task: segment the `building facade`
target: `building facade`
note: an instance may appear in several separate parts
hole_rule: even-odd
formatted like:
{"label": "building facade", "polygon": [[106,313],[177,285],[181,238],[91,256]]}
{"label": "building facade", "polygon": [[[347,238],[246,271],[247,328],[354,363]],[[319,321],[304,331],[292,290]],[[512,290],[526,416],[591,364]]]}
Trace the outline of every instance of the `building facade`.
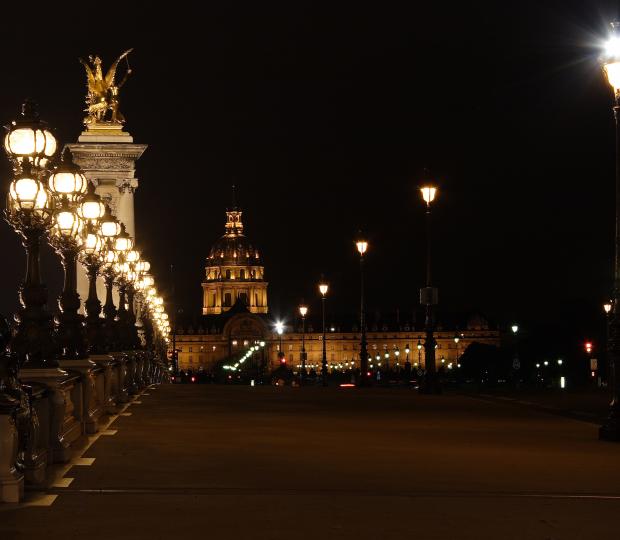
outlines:
{"label": "building facade", "polygon": [[205,274],[205,280],[202,284],[203,292],[203,315],[220,315],[231,309],[238,301],[247,306],[250,313],[259,314],[268,314],[267,291],[267,283],[264,278],[264,268],[261,262],[259,251],[249,243],[243,232],[242,211],[235,206],[226,212],[225,234],[213,246],[207,259]]}
{"label": "building facade", "polygon": [[[267,284],[259,250],[249,242],[244,233],[241,210],[235,206],[226,212],[225,234],[215,243],[206,259],[202,316],[191,322],[181,322],[174,330],[179,370],[204,370],[213,374],[224,366],[236,362],[253,347],[252,361],[271,370],[279,366],[282,352],[287,365],[296,372],[301,363],[302,347],[306,348],[306,368],[319,371],[322,359],[322,323],[307,319],[303,333],[300,319],[284,325],[282,334],[277,334],[275,322],[269,314],[267,298]],[[407,360],[414,366],[425,366],[423,326],[405,322],[376,320],[367,324],[369,362],[373,367],[402,366]],[[435,334],[437,345],[436,357],[438,365],[444,364],[446,368],[456,367],[460,356],[472,342],[499,346],[499,332],[490,328],[485,319],[474,315],[459,331],[438,329]],[[360,335],[359,320],[329,324],[326,334],[326,351],[329,370],[345,370],[359,368]]]}

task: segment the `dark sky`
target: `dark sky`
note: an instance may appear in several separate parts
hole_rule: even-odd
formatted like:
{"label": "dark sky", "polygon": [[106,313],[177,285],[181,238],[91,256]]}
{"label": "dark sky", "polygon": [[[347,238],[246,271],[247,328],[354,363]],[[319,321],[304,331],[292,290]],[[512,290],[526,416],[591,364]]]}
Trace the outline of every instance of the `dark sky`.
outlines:
{"label": "dark sky", "polygon": [[[37,13],[38,29],[30,17],[4,17],[0,119],[8,124],[26,95],[39,100],[42,116],[56,127],[63,142],[75,141],[80,132],[86,78],[76,58],[97,52],[107,66],[124,48],[135,47],[130,59],[134,74],[122,91],[122,108],[135,141],[150,145],[137,167],[141,185],[135,197],[138,239],[164,291],[170,291],[169,264],[175,263],[177,299],[187,312],[199,312],[204,261],[213,242],[223,233],[225,207],[230,203],[230,185],[235,182],[249,238],[261,248],[265,260],[273,311],[286,314],[302,296],[319,308],[315,285],[322,272],[331,280],[333,310],[352,313],[357,308],[358,276],[353,240],[358,229],[366,231],[371,244],[368,261],[369,310],[411,312],[424,279],[424,210],[416,190],[426,166],[442,187],[435,209],[434,273],[443,312],[479,310],[501,325],[518,319],[524,326],[573,325],[585,334],[600,329],[600,305],[609,292],[613,249],[614,148],[611,97],[597,62],[599,44],[617,13],[617,2],[522,1],[462,4],[410,2],[407,9],[386,3],[315,6],[292,1],[286,8],[262,2],[217,9],[174,2],[164,11],[145,3],[107,5],[104,14],[79,11]],[[16,308],[16,289],[23,273],[23,254],[13,231],[2,223],[0,237],[4,258],[0,311],[9,314]],[[60,264],[48,253],[45,268],[52,299],[60,290]],[[5,159],[0,170],[6,190],[10,177]]]}

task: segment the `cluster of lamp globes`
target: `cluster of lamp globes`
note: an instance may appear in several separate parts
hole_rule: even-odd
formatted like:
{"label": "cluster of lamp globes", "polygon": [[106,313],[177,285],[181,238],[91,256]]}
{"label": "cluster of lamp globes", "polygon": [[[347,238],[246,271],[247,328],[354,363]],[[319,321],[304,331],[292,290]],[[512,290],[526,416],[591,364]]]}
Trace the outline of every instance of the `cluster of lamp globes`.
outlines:
{"label": "cluster of lamp globes", "polygon": [[4,146],[16,174],[10,185],[6,216],[17,231],[25,235],[25,231],[35,229],[48,232],[50,243],[58,249],[74,249],[83,265],[94,263],[105,271],[113,272],[117,280],[123,280],[125,284],[130,284],[145,300],[157,332],[167,340],[170,328],[162,297],[158,296],[148,261],[141,259],[140,252],[134,249],[134,241],[126,231],[124,225],[117,220],[95,192],[95,186],[87,180],[77,165],[73,163],[69,149],[64,150],[60,163],[52,164],[57,150],[57,141],[45,122],[40,120],[32,102],[27,102],[23,105],[21,117],[8,126],[4,141]]}
{"label": "cluster of lamp globes", "polygon": [[232,365],[224,365],[223,369],[227,370],[234,371],[238,370],[243,363],[247,360],[256,352],[257,352],[266,346],[266,341],[260,341],[254,345],[253,344],[236,363]]}

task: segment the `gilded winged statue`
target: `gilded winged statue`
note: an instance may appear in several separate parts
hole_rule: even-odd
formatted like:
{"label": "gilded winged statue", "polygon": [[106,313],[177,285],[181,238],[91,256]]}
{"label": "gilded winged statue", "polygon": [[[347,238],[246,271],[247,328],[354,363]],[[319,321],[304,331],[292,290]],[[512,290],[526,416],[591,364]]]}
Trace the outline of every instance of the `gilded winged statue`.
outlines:
{"label": "gilded winged statue", "polygon": [[102,72],[101,60],[99,56],[89,56],[90,65],[80,57],[79,61],[86,69],[88,91],[86,99],[87,106],[85,110],[88,114],[84,121],[86,125],[98,123],[122,124],[126,121],[119,109],[119,103],[118,94],[120,89],[125,83],[132,72],[128,62],[125,75],[119,84],[114,83],[119,62],[128,56],[133,49],[129,49],[121,54],[118,58],[110,67],[104,77]]}

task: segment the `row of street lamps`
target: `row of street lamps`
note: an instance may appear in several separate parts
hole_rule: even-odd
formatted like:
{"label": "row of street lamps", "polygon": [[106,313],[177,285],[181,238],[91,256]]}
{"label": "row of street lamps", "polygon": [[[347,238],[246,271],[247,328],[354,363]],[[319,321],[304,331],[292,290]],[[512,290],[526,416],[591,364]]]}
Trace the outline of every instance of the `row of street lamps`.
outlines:
{"label": "row of street lamps", "polygon": [[[57,142],[49,126],[40,119],[33,102],[26,101],[17,120],[7,127],[4,146],[14,170],[5,212],[5,219],[21,237],[27,256],[26,277],[20,289],[21,308],[16,316],[18,327],[12,346],[20,358],[20,366],[27,368],[59,368],[57,357],[68,360],[81,359],[112,350],[133,350],[140,346],[134,310],[134,299],[139,293],[147,341],[167,341],[170,328],[161,297],[157,295],[149,263],[141,258],[123,224],[114,217],[80,169],[73,161],[69,149],[65,149],[60,160],[55,162]],[[59,311],[55,318],[56,330],[47,309],[47,290],[41,279],[40,264],[40,245],[45,236],[61,258],[64,274],[64,285],[59,300]],[[89,294],[85,303],[86,318],[79,313],[80,299],[77,290],[77,262],[85,267],[89,282]],[[98,276],[103,276],[106,288],[106,300],[101,318],[102,305],[97,297],[96,282]],[[118,310],[114,305],[111,291],[115,284],[120,294]]]}
{"label": "row of street lamps", "polygon": [[[425,331],[426,335],[425,339],[426,377],[425,383],[421,387],[422,392],[433,393],[440,391],[436,376],[435,355],[436,342],[434,336],[433,306],[437,303],[437,289],[431,286],[431,205],[437,194],[437,188],[430,184],[425,184],[420,189],[423,199],[426,204],[427,238],[427,264],[426,287],[420,290],[420,301],[426,308]],[[363,387],[369,385],[369,357],[365,318],[364,263],[369,244],[364,238],[359,238],[355,243],[359,255],[360,273],[360,326],[361,330],[360,349],[360,376],[358,384]],[[328,367],[326,347],[325,301],[330,286],[322,279],[317,287],[321,295],[322,315],[322,330],[323,334],[321,372],[323,386],[327,386],[327,373]],[[307,360],[305,346],[305,321],[308,310],[307,305],[303,303],[298,307],[302,322],[301,373],[300,380],[302,385],[307,375]],[[284,326],[282,322],[276,322],[275,327],[276,331],[279,336],[279,356],[281,363],[284,356],[282,349],[282,335],[284,331]],[[421,354],[422,344],[418,342],[419,357]],[[460,338],[456,335],[455,340],[457,347]],[[410,350],[407,345],[407,361]]]}

